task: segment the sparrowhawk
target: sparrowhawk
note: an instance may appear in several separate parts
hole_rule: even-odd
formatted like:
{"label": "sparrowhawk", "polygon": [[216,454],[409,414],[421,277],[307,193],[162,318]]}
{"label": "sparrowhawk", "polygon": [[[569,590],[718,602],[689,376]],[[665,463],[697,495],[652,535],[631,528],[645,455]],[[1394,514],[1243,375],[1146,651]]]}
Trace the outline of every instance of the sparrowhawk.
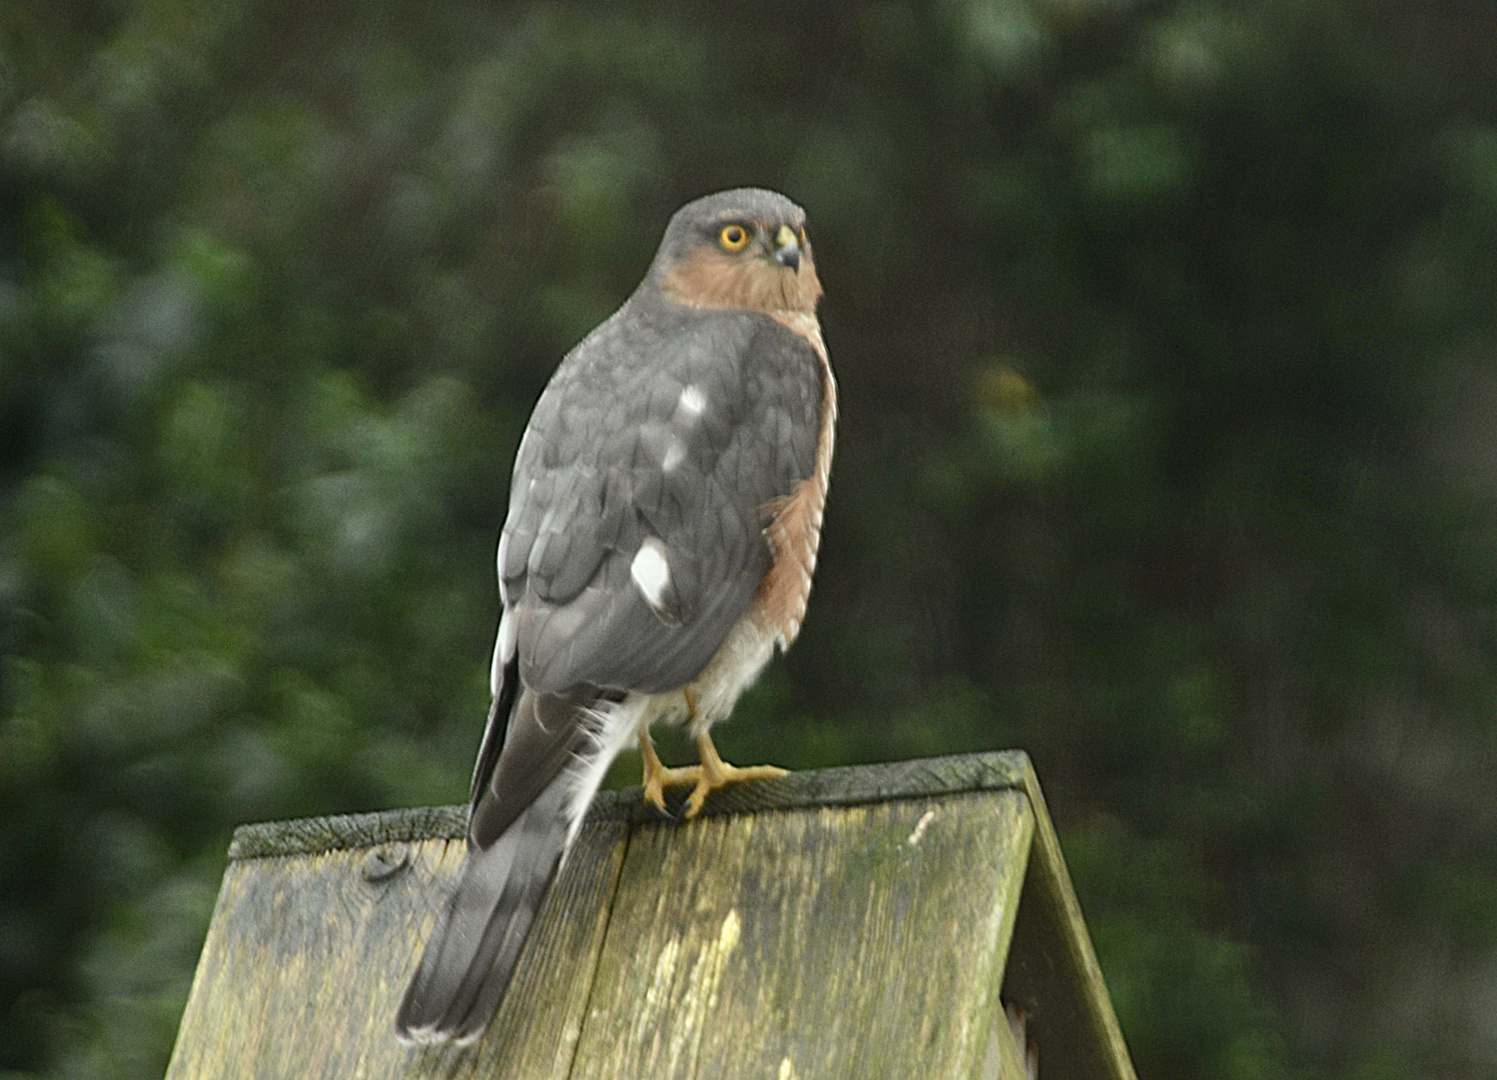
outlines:
{"label": "sparrowhawk", "polygon": [[[622,307],[565,356],[537,403],[518,451],[497,559],[502,613],[491,669],[492,704],[471,785],[466,855],[454,894],[406,992],[397,1016],[397,1033],[409,1042],[464,1041],[481,1035],[503,995],[538,907],[611,761],[636,739],[644,755],[644,797],[663,809],[665,785],[694,783],[685,814],[694,817],[711,791],[727,783],[781,774],[770,765],[741,770],[722,762],[709,735],[772,656],[792,644],[802,624],[816,561],[833,444],[836,390],[815,311],[821,292],[801,207],[771,190],[739,189],[697,199],[674,214],[644,279]],[[653,722],[686,723],[699,744],[700,766],[668,770],[655,753],[648,729]]]}

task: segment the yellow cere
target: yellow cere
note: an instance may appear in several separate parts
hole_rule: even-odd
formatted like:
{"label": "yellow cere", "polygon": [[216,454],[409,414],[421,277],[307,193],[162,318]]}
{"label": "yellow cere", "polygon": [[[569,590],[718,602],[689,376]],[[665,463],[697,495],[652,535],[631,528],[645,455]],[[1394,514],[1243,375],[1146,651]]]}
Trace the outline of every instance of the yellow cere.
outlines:
{"label": "yellow cere", "polygon": [[795,231],[788,226],[782,225],[777,232],[775,238],[776,247],[782,249],[797,243],[797,237]]}
{"label": "yellow cere", "polygon": [[731,224],[723,227],[719,235],[719,244],[725,250],[731,252],[741,251],[747,244],[750,237],[749,230],[738,224]]}

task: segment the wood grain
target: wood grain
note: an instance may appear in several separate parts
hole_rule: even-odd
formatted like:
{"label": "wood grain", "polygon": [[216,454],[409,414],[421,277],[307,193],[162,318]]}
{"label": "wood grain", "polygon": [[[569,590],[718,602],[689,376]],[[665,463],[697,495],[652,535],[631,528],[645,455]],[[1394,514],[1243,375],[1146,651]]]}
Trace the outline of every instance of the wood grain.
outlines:
{"label": "wood grain", "polygon": [[1031,767],[1026,766],[1022,785],[1036,814],[1036,828],[1003,990],[1004,997],[1028,1014],[1029,1032],[1039,1052],[1046,1080],[1090,1080],[1094,1077],[1136,1080],[1135,1073],[1103,979],[1038,781]]}
{"label": "wood grain", "polygon": [[624,1076],[671,1078],[966,1077],[982,1058],[988,1027],[980,1019],[993,1009],[1032,827],[1027,800],[1019,792],[997,792],[798,813],[776,812],[703,822],[689,830],[643,827],[632,839],[573,1076],[578,1079]]}
{"label": "wood grain", "polygon": [[483,1039],[468,1048],[408,1049],[392,1037],[393,1011],[462,860],[462,810],[442,808],[250,826],[239,829],[168,1073],[170,1080],[317,1077],[694,1078],[698,1079],[1013,1077],[1017,1058],[998,994],[1024,1008],[1047,1079],[1132,1080],[1133,1075],[1033,772],[1022,753],[1006,752],[805,773],[724,790],[689,825],[663,821],[632,792],[601,795],[541,912],[500,1013]]}
{"label": "wood grain", "polygon": [[416,1049],[401,1045],[393,1036],[394,1010],[417,959],[417,946],[430,932],[463,854],[463,842],[444,839],[304,855],[251,858],[231,863],[224,881],[167,1075],[168,1079],[231,1078],[286,1080],[314,1077],[529,1077],[562,1079],[567,1076],[625,847],[622,821],[589,822],[542,908],[529,947],[488,1037],[471,1048]]}

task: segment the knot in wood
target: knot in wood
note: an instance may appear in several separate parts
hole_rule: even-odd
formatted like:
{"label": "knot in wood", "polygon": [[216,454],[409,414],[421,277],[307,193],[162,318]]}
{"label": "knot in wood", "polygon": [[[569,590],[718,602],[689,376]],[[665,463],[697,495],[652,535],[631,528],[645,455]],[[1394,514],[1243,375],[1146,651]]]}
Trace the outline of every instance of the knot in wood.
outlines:
{"label": "knot in wood", "polygon": [[360,867],[361,874],[366,881],[372,884],[387,880],[407,867],[410,861],[410,852],[408,846],[402,843],[391,843],[373,849],[365,856]]}

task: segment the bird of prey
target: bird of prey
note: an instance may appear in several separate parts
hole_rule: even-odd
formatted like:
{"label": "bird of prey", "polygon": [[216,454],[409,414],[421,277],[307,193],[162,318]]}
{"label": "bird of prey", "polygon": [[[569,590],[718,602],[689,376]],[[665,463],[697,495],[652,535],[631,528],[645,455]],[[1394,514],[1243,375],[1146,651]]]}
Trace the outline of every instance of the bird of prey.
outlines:
{"label": "bird of prey", "polygon": [[[770,765],[739,769],[722,761],[709,734],[778,649],[789,647],[801,628],[815,567],[833,447],[836,389],[815,311],[821,292],[801,207],[773,191],[740,188],[691,201],[672,216],[647,275],[622,307],[565,356],[538,401],[519,447],[497,559],[502,613],[491,669],[492,704],[472,780],[466,854],[456,889],[400,1004],[395,1031],[408,1042],[470,1041],[480,1036],[498,1007],[544,894],[613,758],[636,740],[644,759],[644,797],[663,810],[665,786],[692,784],[684,816],[694,817],[714,788],[783,773]],[[667,769],[656,754],[648,730],[653,723],[686,723],[699,748],[699,766]]]}

